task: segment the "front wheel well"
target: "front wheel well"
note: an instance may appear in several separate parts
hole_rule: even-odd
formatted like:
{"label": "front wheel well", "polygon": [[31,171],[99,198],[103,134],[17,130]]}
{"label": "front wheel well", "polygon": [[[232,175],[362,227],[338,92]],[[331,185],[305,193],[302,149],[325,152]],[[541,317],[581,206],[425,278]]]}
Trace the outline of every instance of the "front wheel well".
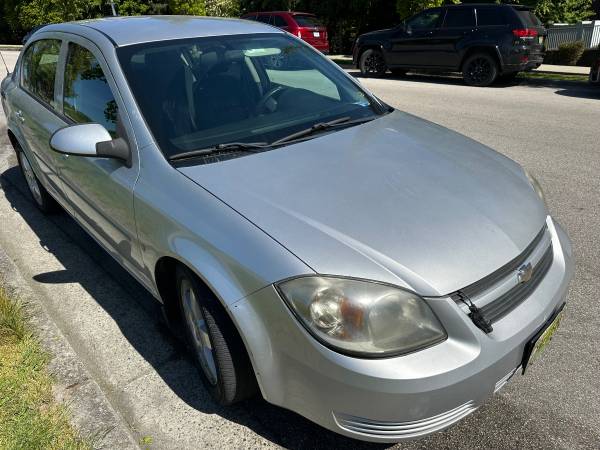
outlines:
{"label": "front wheel well", "polygon": [[[180,309],[176,282],[176,272],[178,266],[182,266],[194,273],[196,273],[190,267],[178,259],[167,256],[159,258],[155,266],[155,281],[158,292],[163,302],[164,314],[170,329],[180,338],[184,337],[181,332],[183,323]],[[237,326],[233,320],[229,315],[229,313],[210,286],[200,277],[196,276],[198,283],[220,308],[222,308],[226,316],[231,322],[240,339],[244,342]],[[249,357],[249,352],[244,343],[244,349]]]}
{"label": "front wheel well", "polygon": [[364,52],[370,49],[377,50],[381,51],[381,45],[373,43],[369,43],[364,45],[360,47],[358,53],[357,51],[356,66],[358,69],[360,66],[360,60]]}

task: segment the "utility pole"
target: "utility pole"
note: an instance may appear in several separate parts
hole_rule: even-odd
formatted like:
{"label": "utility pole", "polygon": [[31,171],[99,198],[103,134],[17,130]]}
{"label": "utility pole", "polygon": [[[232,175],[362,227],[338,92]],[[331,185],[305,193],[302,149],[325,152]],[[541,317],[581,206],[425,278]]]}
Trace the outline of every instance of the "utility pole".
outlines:
{"label": "utility pole", "polygon": [[111,1],[109,2],[111,7],[112,12],[112,16],[117,16],[115,5],[113,0],[109,0]]}

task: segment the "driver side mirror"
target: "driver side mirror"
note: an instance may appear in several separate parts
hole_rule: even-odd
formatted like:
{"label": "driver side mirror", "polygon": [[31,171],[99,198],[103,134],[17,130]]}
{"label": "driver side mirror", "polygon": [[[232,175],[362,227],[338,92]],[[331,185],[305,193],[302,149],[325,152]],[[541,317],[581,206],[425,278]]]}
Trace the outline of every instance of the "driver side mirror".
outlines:
{"label": "driver side mirror", "polygon": [[109,132],[101,125],[96,123],[91,123],[68,126],[58,130],[50,137],[50,147],[55,151],[62,154],[86,157],[95,157],[117,159],[123,161],[127,167],[131,167],[131,151],[126,140],[122,138],[113,139]]}

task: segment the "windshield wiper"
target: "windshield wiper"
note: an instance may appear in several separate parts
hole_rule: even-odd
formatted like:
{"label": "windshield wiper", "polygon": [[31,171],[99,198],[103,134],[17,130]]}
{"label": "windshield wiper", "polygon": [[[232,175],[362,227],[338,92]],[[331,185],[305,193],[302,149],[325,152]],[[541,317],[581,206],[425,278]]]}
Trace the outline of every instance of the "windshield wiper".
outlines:
{"label": "windshield wiper", "polygon": [[214,146],[175,154],[168,157],[168,161],[173,161],[191,158],[195,157],[212,155],[233,150],[238,150],[250,153],[257,153],[266,148],[270,147],[269,143],[263,142],[250,143],[236,142],[218,144]]}
{"label": "windshield wiper", "polygon": [[270,145],[277,145],[300,139],[306,137],[315,133],[343,126],[349,126],[368,122],[378,117],[377,115],[372,117],[366,117],[352,120],[352,117],[343,117],[327,122],[321,122],[315,124],[309,128],[293,133],[274,142]]}

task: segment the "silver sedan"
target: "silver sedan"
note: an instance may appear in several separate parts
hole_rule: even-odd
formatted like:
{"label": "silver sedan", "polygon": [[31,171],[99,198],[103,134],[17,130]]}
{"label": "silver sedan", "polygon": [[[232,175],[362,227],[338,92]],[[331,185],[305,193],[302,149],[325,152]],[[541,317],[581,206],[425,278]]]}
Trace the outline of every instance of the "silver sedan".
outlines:
{"label": "silver sedan", "polygon": [[539,184],[515,162],[455,132],[394,109],[377,99],[346,73],[302,41],[278,29],[254,22],[186,17],[130,17],[45,26],[30,36],[13,73],[2,82],[1,93],[10,137],[35,203],[46,213],[61,206],[160,301],[171,328],[183,331],[206,387],[221,404],[231,404],[259,392],[267,401],[297,412],[330,430],[362,440],[390,442],[423,436],[442,429],[473,412],[518,372],[525,372],[549,342],[560,321],[573,268],[570,239],[548,213]]}

